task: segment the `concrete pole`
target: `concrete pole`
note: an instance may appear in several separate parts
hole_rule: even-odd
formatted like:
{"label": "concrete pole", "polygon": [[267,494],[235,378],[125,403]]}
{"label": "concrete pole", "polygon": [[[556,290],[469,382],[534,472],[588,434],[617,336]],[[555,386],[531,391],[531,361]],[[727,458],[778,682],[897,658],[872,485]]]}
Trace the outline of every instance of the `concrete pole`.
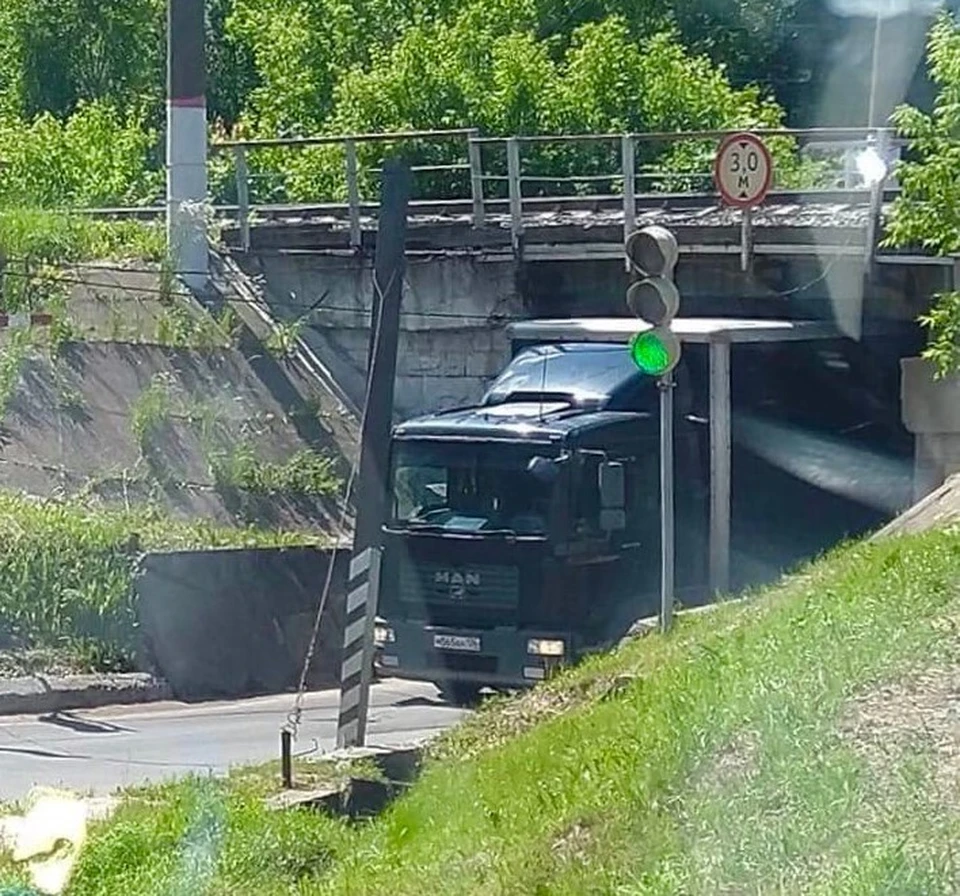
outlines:
{"label": "concrete pole", "polygon": [[405,273],[405,246],[411,178],[409,166],[398,158],[384,161],[374,269],[374,287],[371,314],[372,337],[365,404],[361,427],[361,448],[355,502],[357,509],[352,556],[357,557],[367,548],[380,546],[380,529],[384,521],[390,438],[392,424],[395,376],[400,324],[400,311]]}
{"label": "concrete pole", "polygon": [[167,244],[174,270],[191,290],[204,288],[208,278],[208,248],[204,215],[204,204],[207,198],[206,71],[204,17],[204,0],[168,0],[167,145]]}

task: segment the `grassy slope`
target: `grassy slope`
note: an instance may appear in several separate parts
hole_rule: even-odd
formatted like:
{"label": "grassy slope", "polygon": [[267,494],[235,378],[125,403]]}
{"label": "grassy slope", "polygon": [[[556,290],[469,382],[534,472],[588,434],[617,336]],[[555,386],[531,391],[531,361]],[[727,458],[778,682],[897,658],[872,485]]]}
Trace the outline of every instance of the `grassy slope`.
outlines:
{"label": "grassy slope", "polygon": [[437,760],[410,794],[378,822],[358,830],[305,812],[268,815],[250,790],[227,784],[183,783],[154,794],[155,807],[132,804],[91,840],[71,892],[75,894],[155,894],[178,891],[217,893],[418,894],[426,893],[691,894],[770,892],[852,894],[953,892],[957,874],[950,843],[960,830],[944,780],[944,757],[927,738],[870,738],[870,716],[851,734],[852,698],[921,670],[956,668],[960,535],[932,534],[842,549],[754,601],[684,620],[667,640],[654,635],[575,670],[564,679],[514,702],[492,706],[445,740]]}

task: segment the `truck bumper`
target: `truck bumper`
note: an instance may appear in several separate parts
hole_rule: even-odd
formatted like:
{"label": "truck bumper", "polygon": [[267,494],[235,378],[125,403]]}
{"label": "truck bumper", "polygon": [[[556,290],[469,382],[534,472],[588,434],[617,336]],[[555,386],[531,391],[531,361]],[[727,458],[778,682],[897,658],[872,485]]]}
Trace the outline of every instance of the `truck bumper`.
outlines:
{"label": "truck bumper", "polygon": [[[575,645],[572,633],[509,629],[473,630],[430,626],[421,623],[385,621],[379,624],[391,632],[390,640],[377,646],[374,659],[376,673],[381,676],[435,682],[454,681],[492,687],[529,687],[550,676],[559,668],[575,660]],[[563,641],[564,650],[561,656],[542,656],[527,652],[530,640]],[[479,642],[479,649],[449,649],[449,643],[474,646]]]}

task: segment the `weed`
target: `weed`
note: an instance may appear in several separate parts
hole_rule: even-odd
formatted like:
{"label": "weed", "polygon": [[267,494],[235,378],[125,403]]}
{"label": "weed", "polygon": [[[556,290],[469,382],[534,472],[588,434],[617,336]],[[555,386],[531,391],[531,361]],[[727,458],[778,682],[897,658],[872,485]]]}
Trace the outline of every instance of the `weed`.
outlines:
{"label": "weed", "polygon": [[265,345],[270,354],[280,360],[291,357],[296,350],[305,321],[305,317],[290,321],[278,322],[265,341]]}
{"label": "weed", "polygon": [[11,330],[4,346],[0,351],[0,418],[4,415],[13,396],[20,382],[24,365],[33,347],[33,333],[30,329]]}
{"label": "weed", "polygon": [[235,489],[262,495],[285,494],[316,496],[331,496],[341,489],[341,481],[336,472],[336,462],[332,457],[311,449],[301,449],[283,463],[266,461],[259,457],[250,441],[242,441],[230,450],[213,451],[208,458],[211,472],[218,489]]}
{"label": "weed", "polygon": [[133,406],[131,416],[131,428],[142,453],[145,457],[151,441],[169,420],[174,411],[174,404],[176,396],[176,382],[169,373],[158,373],[153,378],[148,387],[141,392]]}

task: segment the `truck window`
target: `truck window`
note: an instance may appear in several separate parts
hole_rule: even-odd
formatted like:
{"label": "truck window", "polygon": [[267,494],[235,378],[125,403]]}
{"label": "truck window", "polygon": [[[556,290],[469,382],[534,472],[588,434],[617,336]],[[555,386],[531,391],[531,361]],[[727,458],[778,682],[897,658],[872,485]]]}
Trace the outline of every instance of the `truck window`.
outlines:
{"label": "truck window", "polygon": [[599,495],[598,474],[600,461],[599,457],[588,456],[583,458],[583,462],[579,474],[579,481],[574,493],[574,509],[573,518],[575,535],[590,536],[600,534],[599,521],[600,502]]}
{"label": "truck window", "polygon": [[546,530],[553,485],[537,478],[527,467],[537,452],[534,448],[517,449],[491,445],[457,445],[425,443],[405,443],[398,448],[393,461],[392,486],[392,514],[394,522],[401,525],[429,525],[454,530],[510,529],[521,534],[543,534]]}

